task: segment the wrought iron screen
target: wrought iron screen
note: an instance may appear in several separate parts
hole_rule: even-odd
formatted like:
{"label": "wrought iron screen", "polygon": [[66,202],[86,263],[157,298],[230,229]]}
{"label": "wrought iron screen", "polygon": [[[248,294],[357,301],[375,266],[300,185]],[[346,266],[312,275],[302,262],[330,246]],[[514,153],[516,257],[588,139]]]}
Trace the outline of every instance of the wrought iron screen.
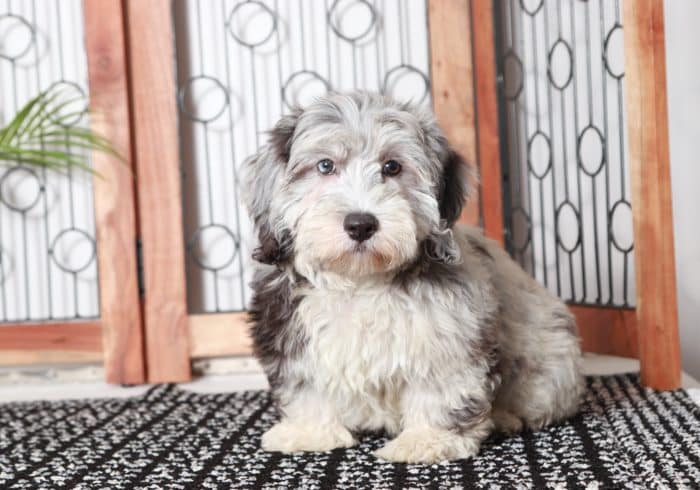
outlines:
{"label": "wrought iron screen", "polygon": [[[93,202],[90,176],[83,172],[69,172],[62,174],[33,168],[18,161],[0,161],[0,322],[13,322],[96,317],[99,312]],[[82,0],[7,0],[0,3],[0,124],[6,124],[24,103],[44,89],[59,86],[65,101],[79,99],[64,107],[65,115],[76,112],[71,124],[87,124],[87,65],[83,39]],[[56,150],[76,153],[80,150],[70,146],[70,140],[66,138],[65,145],[60,145]]]}
{"label": "wrought iron screen", "polygon": [[506,237],[509,250],[528,271],[560,296],[573,303],[631,307],[635,298],[633,261],[632,222],[627,173],[623,105],[623,43],[620,2],[607,0],[495,0],[499,79],[499,100],[501,113],[502,169],[506,184],[504,188]]}
{"label": "wrought iron screen", "polygon": [[184,213],[187,253],[188,306],[191,313],[244,310],[248,301],[253,239],[250,223],[239,199],[238,167],[265,141],[265,131],[272,127],[278,118],[296,104],[305,104],[313,97],[331,90],[341,91],[358,88],[383,91],[404,99],[430,101],[429,57],[426,1],[358,0],[231,1],[175,0],[173,4],[177,49],[181,148],[183,175]]}

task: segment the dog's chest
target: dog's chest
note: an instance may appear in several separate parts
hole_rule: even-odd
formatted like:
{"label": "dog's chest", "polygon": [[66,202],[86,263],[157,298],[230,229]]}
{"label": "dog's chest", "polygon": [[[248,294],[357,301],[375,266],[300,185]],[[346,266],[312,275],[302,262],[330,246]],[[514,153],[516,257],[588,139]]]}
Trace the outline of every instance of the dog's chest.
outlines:
{"label": "dog's chest", "polygon": [[412,296],[389,287],[365,288],[351,294],[342,292],[312,291],[301,300],[297,313],[306,334],[305,362],[312,371],[314,380],[326,389],[351,393],[383,393],[387,385],[398,386],[430,371],[435,363],[445,362],[442,358],[450,349],[450,335],[457,327],[453,317],[441,306],[424,298]]}

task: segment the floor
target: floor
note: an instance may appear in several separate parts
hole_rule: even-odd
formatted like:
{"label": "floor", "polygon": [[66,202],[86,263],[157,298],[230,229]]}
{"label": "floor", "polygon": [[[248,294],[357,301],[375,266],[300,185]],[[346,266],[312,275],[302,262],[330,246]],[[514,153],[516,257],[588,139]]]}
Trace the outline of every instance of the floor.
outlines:
{"label": "floor", "polygon": [[[86,398],[123,397],[139,395],[147,390],[147,385],[134,386],[130,387],[106,384],[102,380],[103,372],[99,366],[67,366],[59,369],[46,367],[20,370],[4,368],[0,371],[0,402]],[[201,393],[212,393],[264,389],[267,387],[267,382],[256,361],[250,358],[232,358],[197,361],[192,368],[197,375],[193,381],[181,384],[181,388]],[[585,354],[584,359],[584,371],[588,374],[610,374],[639,371],[638,360],[591,354]],[[700,405],[700,382],[683,373],[683,386]]]}

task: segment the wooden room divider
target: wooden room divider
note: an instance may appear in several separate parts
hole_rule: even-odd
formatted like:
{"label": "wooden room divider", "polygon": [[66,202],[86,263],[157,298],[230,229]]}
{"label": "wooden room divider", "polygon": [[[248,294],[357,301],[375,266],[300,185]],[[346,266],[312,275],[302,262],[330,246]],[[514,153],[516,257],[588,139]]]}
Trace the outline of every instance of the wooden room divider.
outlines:
{"label": "wooden room divider", "polygon": [[[519,2],[508,0],[426,0],[426,42],[405,26],[417,3],[381,3],[398,20],[388,27],[378,3],[357,1],[367,20],[367,30],[351,34],[337,21],[336,3],[318,2],[323,26],[308,35],[325,37],[327,65],[321,66],[312,49],[323,44],[305,38],[303,23],[299,43],[290,33],[298,20],[315,13],[314,2],[298,4],[299,14],[281,20],[278,9],[295,7],[255,1],[206,4],[190,0],[123,0],[84,0],[84,11],[91,105],[103,115],[91,123],[111,139],[133,165],[134,172],[104,155],[93,155],[93,163],[104,178],[94,180],[100,291],[100,319],[0,326],[0,358],[4,364],[44,361],[105,361],[108,381],[134,383],[190,380],[192,358],[251,355],[247,331],[244,290],[236,307],[216,305],[194,309],[188,306],[188,266],[211,274],[217,295],[221,270],[239,262],[241,284],[245,282],[243,241],[237,230],[209,215],[204,223],[189,231],[191,171],[183,169],[183,161],[197,159],[197,143],[184,142],[183,131],[197,131],[208,153],[213,140],[231,159],[234,197],[241,124],[215,127],[218,116],[234,118],[236,100],[230,86],[240,82],[243,91],[252,91],[253,107],[247,109],[256,141],[270,110],[257,107],[258,92],[275,86],[281,112],[289,109],[288,87],[301,76],[325,89],[332,88],[348,59],[352,61],[352,86],[388,89],[397,71],[406,72],[428,88],[435,113],[451,142],[471,162],[477,162],[481,178],[477,195],[467,206],[461,221],[483,226],[487,235],[512,249],[517,226],[512,213],[524,212],[511,187],[522,176],[513,172],[512,104],[521,111],[539,91],[524,75],[523,63],[530,62],[513,42],[522,28],[509,32],[509,22],[530,22],[534,31],[547,14],[547,1]],[[667,127],[662,0],[625,1],[620,18],[594,47],[607,51],[613,31],[624,27],[625,73],[607,72],[623,86],[633,222],[636,304],[614,304],[612,298],[577,299],[572,291],[571,308],[578,319],[584,350],[640,358],[643,383],[658,388],[676,388],[680,383]],[[571,248],[554,232],[554,254],[583,255],[582,200],[557,202],[550,145],[548,168],[538,171],[527,152],[526,180],[533,177],[553,186],[556,229],[562,205],[573,207],[578,240]],[[216,228],[234,245],[229,259],[213,265],[195,257],[192,251],[204,231]],[[210,94],[221,94],[222,106],[206,116],[189,106],[189,92],[195,82],[207,82]],[[534,51],[542,43],[548,51],[543,58],[551,66],[557,42],[573,57],[575,28],[564,28],[560,17],[558,38],[526,45]],[[247,39],[237,29],[236,14],[252,6],[270,27]],[[549,73],[550,84],[543,93],[571,97],[570,80],[563,83]],[[361,72],[358,60],[372,49],[377,68]],[[205,32],[202,19],[208,15],[220,20],[221,33]],[[603,222],[612,241],[614,210],[606,203]],[[397,38],[396,62],[392,64],[386,47],[390,36]],[[526,236],[534,258],[533,220],[527,215]],[[181,29],[197,39],[195,48],[179,39]],[[205,174],[210,181],[219,163],[207,161]],[[417,60],[422,49],[428,52],[425,71]],[[277,56],[277,69],[259,67]],[[555,136],[538,128],[548,146]],[[142,298],[139,302],[138,270],[142,270]],[[576,134],[579,159],[584,134]],[[528,152],[538,134],[528,134]],[[599,169],[588,177],[595,188]],[[515,70],[522,78],[509,88]],[[245,219],[237,216],[235,226],[240,228]],[[278,51],[264,50],[271,42]],[[578,161],[577,172],[588,170]]]}
{"label": "wooden room divider", "polygon": [[[92,243],[93,256],[88,263],[96,258],[99,271],[99,317],[87,319],[78,316],[56,319],[50,314],[38,320],[31,318],[29,307],[21,320],[6,320],[0,324],[0,365],[99,362],[104,363],[106,380],[115,383],[143,383],[146,378],[138,284],[137,249],[137,219],[135,213],[134,175],[131,169],[131,147],[125,42],[121,2],[85,0],[83,6],[90,100],[92,127],[111,141],[116,149],[125,157],[125,162],[104,153],[92,154],[93,169],[101,176],[93,180],[96,237]],[[93,240],[87,232],[73,225],[47,237],[50,246],[46,252],[48,267],[55,272],[72,276],[74,287],[80,273],[60,264],[54,253],[59,239],[70,231],[89,241]],[[9,14],[24,26],[30,26],[33,43],[24,53],[37,52],[37,11],[30,11],[26,18],[18,13]],[[49,199],[44,182],[39,185],[40,192],[31,207]],[[28,257],[26,251],[28,238],[25,234],[25,262],[39,262],[39,257]],[[62,73],[56,83],[79,84],[65,79]],[[63,53],[50,52],[50,58],[59,59]],[[20,211],[24,221],[30,206]],[[19,60],[0,60],[1,62],[11,61],[14,69]],[[3,288],[3,309],[8,306]],[[29,303],[29,278],[25,278]]]}

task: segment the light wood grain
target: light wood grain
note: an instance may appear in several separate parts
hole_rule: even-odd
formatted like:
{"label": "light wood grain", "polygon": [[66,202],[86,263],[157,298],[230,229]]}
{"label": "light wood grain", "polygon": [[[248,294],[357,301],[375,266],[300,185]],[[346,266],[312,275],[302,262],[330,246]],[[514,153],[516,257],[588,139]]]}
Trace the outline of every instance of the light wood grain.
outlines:
{"label": "light wood grain", "polygon": [[612,308],[590,306],[570,305],[569,308],[575,316],[579,331],[582,349],[586,352],[636,358],[639,352],[638,346],[637,323],[636,313],[634,309]]}
{"label": "light wood grain", "polygon": [[60,363],[75,363],[102,360],[102,335],[101,320],[88,321],[56,322],[4,324],[0,326],[0,365],[43,364],[55,362]]}
{"label": "light wood grain", "polygon": [[504,245],[503,206],[498,101],[496,75],[496,52],[495,43],[493,2],[483,0],[471,1],[471,23],[473,47],[472,56],[474,68],[474,78],[477,144],[477,156],[480,172],[480,203],[485,235]]}
{"label": "light wood grain", "polygon": [[94,179],[94,192],[100,301],[100,322],[103,334],[105,374],[109,383],[141,383],[145,381],[145,365],[143,357],[143,336],[137,273],[134,180],[131,168],[131,146],[129,126],[128,84],[126,72],[125,44],[121,3],[108,0],[84,0],[85,40],[88,64],[91,109],[96,112],[91,118],[91,127],[107,138],[125,158],[125,162],[101,152],[93,152],[92,159],[95,170],[102,176]]}
{"label": "light wood grain", "polygon": [[190,355],[195,358],[252,355],[252,343],[248,332],[249,328],[247,312],[238,313],[190,315],[189,320],[190,344]]}
{"label": "light wood grain", "polygon": [[629,156],[635,248],[635,266],[641,376],[643,384],[659,389],[674,389],[680,386],[681,373],[676,288],[668,131],[663,0],[636,0],[623,2],[625,70],[625,103]]}
{"label": "light wood grain", "polygon": [[149,382],[173,382],[189,380],[191,376],[188,339],[183,236],[177,120],[175,59],[171,4],[170,0],[127,0],[127,28],[129,44],[129,59],[135,165],[137,170],[138,206],[142,243],[146,298],[144,308],[148,378]]}
{"label": "light wood grain", "polygon": [[[433,108],[437,119],[454,149],[471,165],[477,165],[473,78],[472,51],[470,24],[469,0],[428,0],[428,21],[430,45]],[[473,178],[471,183],[472,195],[458,222],[479,225],[479,195],[477,182]]]}

